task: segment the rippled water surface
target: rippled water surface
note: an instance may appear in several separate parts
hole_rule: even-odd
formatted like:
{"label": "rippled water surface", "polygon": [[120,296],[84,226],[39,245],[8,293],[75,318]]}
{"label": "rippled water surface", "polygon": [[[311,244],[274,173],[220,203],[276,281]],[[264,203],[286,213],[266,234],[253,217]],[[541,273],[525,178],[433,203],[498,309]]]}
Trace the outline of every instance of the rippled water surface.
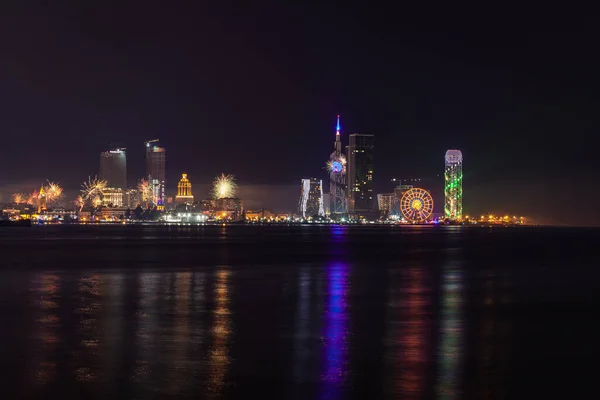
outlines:
{"label": "rippled water surface", "polygon": [[3,398],[45,398],[68,399],[110,398],[161,399],[176,398],[371,399],[445,399],[588,398],[596,377],[600,281],[598,266],[599,230],[543,228],[373,227],[257,227],[47,226],[31,228],[0,228],[0,377]]}

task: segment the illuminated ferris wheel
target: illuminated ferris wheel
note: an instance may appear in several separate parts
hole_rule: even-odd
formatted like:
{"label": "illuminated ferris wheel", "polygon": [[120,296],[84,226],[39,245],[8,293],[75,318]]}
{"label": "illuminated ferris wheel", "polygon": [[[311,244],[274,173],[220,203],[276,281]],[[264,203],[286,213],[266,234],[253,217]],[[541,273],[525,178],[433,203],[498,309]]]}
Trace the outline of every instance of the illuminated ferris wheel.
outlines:
{"label": "illuminated ferris wheel", "polygon": [[415,223],[422,222],[428,219],[431,215],[433,211],[433,198],[429,192],[420,188],[412,188],[405,192],[401,198],[400,203],[400,209],[403,216],[408,222]]}

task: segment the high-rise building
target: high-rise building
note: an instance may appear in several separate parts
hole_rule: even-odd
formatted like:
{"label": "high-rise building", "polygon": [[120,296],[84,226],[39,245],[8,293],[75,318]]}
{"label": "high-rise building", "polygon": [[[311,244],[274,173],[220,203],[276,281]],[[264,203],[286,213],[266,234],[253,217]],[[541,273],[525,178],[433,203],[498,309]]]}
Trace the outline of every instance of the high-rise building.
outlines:
{"label": "high-rise building", "polygon": [[373,172],[374,134],[356,134],[349,135],[349,146],[347,147],[348,157],[348,212],[352,214],[366,214],[375,211]]}
{"label": "high-rise building", "polygon": [[342,151],[340,117],[338,114],[337,118],[336,131],[334,146],[334,151],[331,153],[329,161],[327,165],[329,173],[330,183],[330,214],[345,214],[347,211],[346,184],[346,158],[342,152]]}
{"label": "high-rise building", "polygon": [[451,219],[461,219],[463,214],[463,191],[462,187],[463,169],[463,158],[460,150],[450,149],[445,153],[445,180],[444,193],[445,197],[444,212],[445,217]]}
{"label": "high-rise building", "polygon": [[192,187],[191,183],[187,177],[187,174],[182,174],[182,178],[180,180],[178,184],[178,190],[177,194],[175,198],[175,202],[179,204],[192,204],[194,200],[194,197],[192,193]]}
{"label": "high-rise building", "polygon": [[329,193],[324,193],[323,195],[324,215],[329,217],[330,213],[331,201],[331,197]]}
{"label": "high-rise building", "polygon": [[145,142],[146,154],[146,174],[148,182],[152,189],[153,198],[156,199],[156,203],[159,208],[164,207],[165,192],[166,158],[165,149],[159,146],[159,139],[149,141]]}
{"label": "high-rise building", "polygon": [[112,148],[108,150],[100,153],[100,162],[99,179],[107,181],[107,187],[118,188],[125,190],[127,186],[126,152],[126,148]]}
{"label": "high-rise building", "polygon": [[315,178],[308,179],[302,179],[301,194],[299,204],[299,213],[305,218],[317,216],[324,216],[325,214],[323,199],[322,181]]}

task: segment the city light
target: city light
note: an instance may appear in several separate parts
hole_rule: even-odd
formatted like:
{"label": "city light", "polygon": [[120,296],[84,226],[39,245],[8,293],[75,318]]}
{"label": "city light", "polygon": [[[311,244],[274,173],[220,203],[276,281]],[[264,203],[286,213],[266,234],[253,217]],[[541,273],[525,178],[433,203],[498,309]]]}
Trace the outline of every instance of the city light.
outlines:
{"label": "city light", "polygon": [[230,175],[221,174],[220,176],[216,177],[213,183],[212,195],[214,199],[231,198],[235,197],[237,186],[234,176]]}
{"label": "city light", "polygon": [[103,180],[99,180],[96,176],[95,178],[88,177],[88,181],[84,181],[81,186],[82,188],[81,190],[82,196],[86,201],[90,199],[93,203],[96,198],[101,198],[103,189],[105,189],[107,185],[107,181]]}
{"label": "city light", "polygon": [[140,196],[141,201],[147,203],[153,202],[153,191],[151,186],[148,181],[149,180],[143,179],[142,179],[138,182],[137,187],[137,189]]}

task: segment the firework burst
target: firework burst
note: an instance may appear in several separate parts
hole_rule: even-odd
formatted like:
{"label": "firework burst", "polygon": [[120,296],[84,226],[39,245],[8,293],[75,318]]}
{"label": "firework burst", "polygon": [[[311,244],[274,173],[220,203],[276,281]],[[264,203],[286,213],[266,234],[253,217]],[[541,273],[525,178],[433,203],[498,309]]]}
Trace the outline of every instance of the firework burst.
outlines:
{"label": "firework burst", "polygon": [[212,192],[213,198],[217,199],[224,198],[230,198],[234,197],[237,189],[237,185],[233,176],[229,175],[221,174],[220,176],[216,177],[213,183],[213,188]]}
{"label": "firework burst", "polygon": [[85,200],[80,194],[73,202],[79,209],[79,211],[81,211],[85,205]]}
{"label": "firework burst", "polygon": [[[107,185],[107,181],[103,180],[100,180],[96,177],[92,178],[88,176],[88,181],[83,182],[81,186],[81,194],[76,201],[79,203],[80,197],[84,205],[88,201],[95,207],[101,204],[103,192]],[[80,205],[81,208],[84,207]]]}
{"label": "firework burst", "polygon": [[32,205],[36,205],[38,201],[39,193],[37,190],[34,190],[28,197],[26,201],[26,204]]}
{"label": "firework burst", "polygon": [[[331,160],[326,163],[325,168],[329,173],[333,172],[335,169],[335,172],[340,172],[345,173],[346,171],[346,162],[347,164],[346,158],[342,155],[336,160]],[[338,161],[340,165],[333,165]],[[340,166],[341,165],[341,170],[339,170]]]}
{"label": "firework burst", "polygon": [[81,190],[82,196],[85,200],[92,199],[92,200],[97,197],[101,197],[103,189],[105,189],[107,185],[107,181],[103,180],[99,180],[97,177],[92,178],[88,178],[88,181],[83,182],[81,186],[82,188]]}
{"label": "firework burst", "polygon": [[333,170],[333,160],[332,162],[331,160],[326,163],[325,168],[328,173],[331,173]]}
{"label": "firework burst", "polygon": [[148,181],[149,180],[142,179],[138,182],[137,189],[139,193],[140,199],[143,202],[151,202],[153,199],[153,193],[152,188]]}
{"label": "firework burst", "polygon": [[12,195],[12,199],[14,203],[19,204],[26,203],[27,200],[23,194],[19,193],[15,193]]}
{"label": "firework burst", "polygon": [[47,183],[45,186],[46,197],[48,202],[55,202],[61,199],[63,194],[63,190],[62,187],[60,187],[58,183],[47,181]]}

